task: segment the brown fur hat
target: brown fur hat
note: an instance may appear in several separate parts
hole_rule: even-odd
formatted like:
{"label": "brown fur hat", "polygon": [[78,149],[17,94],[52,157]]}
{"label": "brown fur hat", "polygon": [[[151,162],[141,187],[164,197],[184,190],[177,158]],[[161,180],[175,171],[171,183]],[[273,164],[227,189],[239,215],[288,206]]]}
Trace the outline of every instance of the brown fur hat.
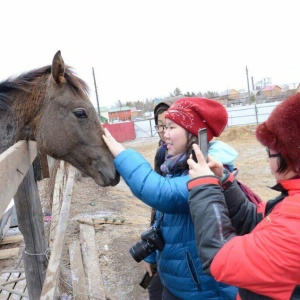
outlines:
{"label": "brown fur hat", "polygon": [[287,98],[279,104],[277,106],[272,112],[268,119],[257,127],[256,134],[257,139],[265,146],[282,154],[293,171],[300,175],[300,92]]}

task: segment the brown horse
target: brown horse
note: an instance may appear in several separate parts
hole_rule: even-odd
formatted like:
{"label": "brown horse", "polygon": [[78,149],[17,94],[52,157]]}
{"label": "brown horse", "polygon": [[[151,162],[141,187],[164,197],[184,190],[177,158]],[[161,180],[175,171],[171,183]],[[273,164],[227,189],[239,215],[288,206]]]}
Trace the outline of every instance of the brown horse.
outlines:
{"label": "brown horse", "polygon": [[85,82],[74,74],[69,67],[64,64],[60,50],[55,55],[51,65],[25,73],[15,78],[11,78],[0,83],[0,154],[20,139],[36,140],[39,151],[59,160],[64,160],[94,179],[97,184],[101,186],[117,185],[120,178],[114,167],[113,158],[102,137],[103,129],[95,110],[88,97],[88,88]]}

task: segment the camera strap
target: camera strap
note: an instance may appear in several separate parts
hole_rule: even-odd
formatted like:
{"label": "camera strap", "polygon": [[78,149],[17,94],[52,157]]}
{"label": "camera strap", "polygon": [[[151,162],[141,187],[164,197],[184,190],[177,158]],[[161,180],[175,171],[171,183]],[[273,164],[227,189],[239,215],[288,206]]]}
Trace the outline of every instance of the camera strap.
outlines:
{"label": "camera strap", "polygon": [[158,219],[156,228],[159,229],[160,229],[160,226],[164,216],[164,213],[158,212],[161,214],[159,219]]}

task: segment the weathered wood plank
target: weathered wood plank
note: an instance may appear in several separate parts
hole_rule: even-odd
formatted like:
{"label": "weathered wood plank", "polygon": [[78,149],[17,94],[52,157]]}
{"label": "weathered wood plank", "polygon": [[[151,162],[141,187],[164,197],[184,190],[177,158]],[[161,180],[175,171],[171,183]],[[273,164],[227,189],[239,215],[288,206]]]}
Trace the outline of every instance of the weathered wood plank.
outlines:
{"label": "weathered wood plank", "polygon": [[75,171],[74,167],[70,166],[68,178],[65,189],[63,199],[59,220],[57,228],[57,234],[54,240],[51,256],[49,262],[45,280],[42,291],[41,295],[41,299],[55,299],[56,290],[58,282],[60,270],[60,265],[64,244],[65,237],[69,214],[72,192],[74,183]]}
{"label": "weathered wood plank", "polygon": [[20,141],[14,145],[1,154],[0,155],[0,216],[3,215],[9,203],[14,196],[17,191],[19,185],[23,180],[37,154],[36,142],[30,141]]}
{"label": "weathered wood plank", "polygon": [[17,243],[23,240],[23,236],[21,235],[16,235],[14,236],[7,236],[3,238],[0,242],[0,245],[10,244],[15,243]]}
{"label": "weathered wood plank", "polygon": [[88,294],[83,264],[81,251],[80,244],[79,240],[75,240],[69,247],[70,264],[71,270],[72,285],[73,293],[73,299],[76,300],[88,300]]}
{"label": "weathered wood plank", "polygon": [[0,282],[1,285],[4,286],[15,283],[20,281],[25,280],[25,276],[18,277],[21,275],[19,274],[20,275],[16,275],[12,274],[12,278],[13,278],[15,279],[11,279],[5,282]]}
{"label": "weathered wood plank", "polygon": [[7,259],[12,257],[17,256],[19,255],[19,251],[20,249],[18,246],[17,248],[13,248],[0,250],[0,259]]}
{"label": "weathered wood plank", "polygon": [[49,247],[52,248],[55,236],[56,236],[57,227],[59,219],[59,217],[63,195],[64,181],[64,176],[66,176],[65,171],[64,165],[64,161],[60,161],[60,165],[57,171],[57,173],[55,179],[55,183],[53,195],[52,207],[51,220],[51,224],[49,238]]}
{"label": "weathered wood plank", "polygon": [[[19,279],[19,274],[10,274],[10,276],[8,280],[2,283],[1,282],[0,288],[7,291],[11,294],[9,298],[10,300],[13,295],[12,291],[13,292],[17,292],[18,294],[18,291],[15,291],[15,287],[16,283]],[[20,299],[20,296],[17,296],[17,299]]]}
{"label": "weathered wood plank", "polygon": [[17,280],[15,285],[13,289],[14,289],[14,293],[12,293],[9,299],[10,300],[17,300],[21,299],[21,298],[20,294],[25,295],[27,295],[26,297],[24,296],[24,299],[22,296],[22,300],[28,299],[28,295],[26,290],[26,283],[25,274],[22,274],[18,273],[20,274],[15,274],[16,279],[14,280]]}
{"label": "weathered wood plank", "polygon": [[37,184],[34,178],[33,167],[31,166],[24,179],[20,185],[14,199],[17,215],[20,230],[24,238],[25,245],[25,249],[22,253],[24,264],[28,288],[28,293],[31,300],[39,299],[43,284],[48,262],[47,257],[47,248],[44,229],[44,219]]}
{"label": "weathered wood plank", "polygon": [[[80,239],[83,259],[85,272],[87,280],[88,290],[90,300],[91,299],[97,299],[104,300],[106,299],[100,267],[99,260],[99,255],[98,250],[95,243],[95,231],[93,227],[85,224],[80,224]],[[92,222],[92,219],[87,221]]]}
{"label": "weathered wood plank", "polygon": [[[4,290],[12,294],[14,293],[19,295],[23,297],[27,297],[29,296],[25,293],[19,292],[20,291],[15,291],[14,289],[4,286],[5,287],[1,286],[0,285],[0,289]],[[11,299],[10,296],[9,299]]]}
{"label": "weathered wood plank", "polygon": [[25,275],[23,272],[19,273],[14,270],[12,274],[8,273],[2,274],[0,277],[0,300],[8,299],[10,300],[29,299],[28,296],[26,289],[26,280]]}
{"label": "weathered wood plank", "polygon": [[[9,292],[5,290],[1,290],[1,287],[0,290],[0,300],[7,300],[9,298],[10,294]],[[7,273],[2,273],[0,276],[0,278],[1,282],[5,282],[8,281],[11,275],[9,272]]]}

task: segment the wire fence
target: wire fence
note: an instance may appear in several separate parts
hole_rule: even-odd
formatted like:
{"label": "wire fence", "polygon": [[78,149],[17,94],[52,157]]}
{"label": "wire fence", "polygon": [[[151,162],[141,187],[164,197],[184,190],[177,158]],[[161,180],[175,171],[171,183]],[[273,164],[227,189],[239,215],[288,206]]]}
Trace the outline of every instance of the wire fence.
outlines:
{"label": "wire fence", "polygon": [[[272,111],[280,102],[265,103],[248,105],[244,106],[238,106],[227,108],[228,116],[228,127],[235,126],[241,126],[255,124],[259,124],[265,121],[268,117]],[[137,140],[138,138],[153,137],[157,137],[158,135],[155,130],[154,125],[155,127],[155,122],[153,118],[144,120],[134,121],[134,127]]]}

